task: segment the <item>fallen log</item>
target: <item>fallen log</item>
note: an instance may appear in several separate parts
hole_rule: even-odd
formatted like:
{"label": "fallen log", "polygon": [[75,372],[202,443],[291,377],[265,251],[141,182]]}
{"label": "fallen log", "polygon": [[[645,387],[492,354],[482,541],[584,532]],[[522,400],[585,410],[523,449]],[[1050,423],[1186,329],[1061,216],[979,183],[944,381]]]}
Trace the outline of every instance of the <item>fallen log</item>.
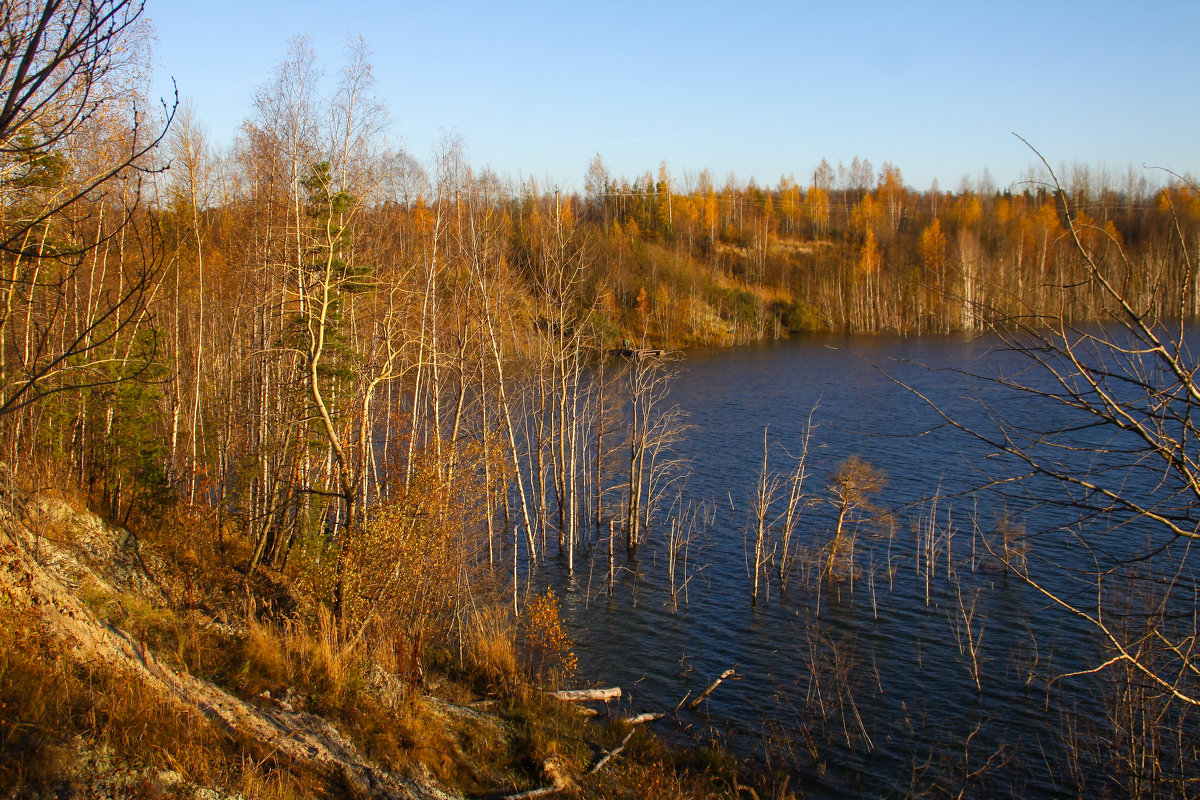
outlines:
{"label": "fallen log", "polygon": [[589,689],[563,690],[549,693],[553,698],[566,702],[599,701],[607,702],[622,697],[622,690],[618,687],[608,687],[610,688]]}
{"label": "fallen log", "polygon": [[725,680],[735,675],[735,670],[732,668],[726,670],[717,678],[699,695],[688,704],[687,708],[696,708],[705,699]]}

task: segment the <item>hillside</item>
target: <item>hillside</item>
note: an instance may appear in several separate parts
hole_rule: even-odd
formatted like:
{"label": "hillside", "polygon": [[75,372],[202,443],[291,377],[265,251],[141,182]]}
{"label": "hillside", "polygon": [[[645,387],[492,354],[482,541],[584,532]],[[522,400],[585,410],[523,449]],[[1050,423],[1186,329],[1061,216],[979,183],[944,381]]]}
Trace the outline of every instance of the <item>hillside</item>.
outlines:
{"label": "hillside", "polygon": [[142,797],[247,798],[354,797],[417,800],[514,795],[533,789],[569,797],[641,797],[647,781],[672,798],[732,791],[728,763],[714,756],[711,771],[684,764],[644,733],[594,776],[584,773],[624,736],[627,724],[587,722],[572,706],[548,697],[524,678],[502,611],[480,608],[460,661],[445,654],[413,683],[405,684],[376,656],[379,643],[348,639],[325,614],[308,615],[268,579],[244,582],[220,552],[196,552],[187,537],[142,539],[51,492],[24,494],[7,481],[0,500],[0,601],[11,624],[0,627],[0,746],[0,797]]}

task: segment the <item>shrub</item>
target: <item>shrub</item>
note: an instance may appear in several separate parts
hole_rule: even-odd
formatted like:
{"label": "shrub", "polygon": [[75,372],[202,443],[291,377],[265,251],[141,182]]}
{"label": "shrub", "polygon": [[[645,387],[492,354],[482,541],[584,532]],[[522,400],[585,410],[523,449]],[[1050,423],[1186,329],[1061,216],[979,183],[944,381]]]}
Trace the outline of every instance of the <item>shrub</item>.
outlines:
{"label": "shrub", "polygon": [[558,600],[552,589],[547,589],[545,593],[537,595],[526,604],[520,627],[522,644],[527,658],[531,679],[540,684],[550,686],[558,685],[572,676],[577,666],[577,659],[572,650],[574,644],[561,619]]}

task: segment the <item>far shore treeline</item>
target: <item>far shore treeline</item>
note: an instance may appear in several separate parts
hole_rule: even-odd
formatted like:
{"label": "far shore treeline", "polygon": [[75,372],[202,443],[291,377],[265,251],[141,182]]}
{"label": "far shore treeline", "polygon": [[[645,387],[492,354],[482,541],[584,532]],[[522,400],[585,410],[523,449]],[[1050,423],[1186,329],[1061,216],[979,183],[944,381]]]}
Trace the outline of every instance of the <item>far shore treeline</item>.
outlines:
{"label": "far shore treeline", "polygon": [[[621,327],[673,346],[740,343],[802,331],[917,334],[983,330],[1001,319],[1060,314],[1073,321],[1103,318],[1096,295],[1085,291],[1064,298],[1061,287],[1082,282],[1078,252],[1066,222],[1069,213],[1086,246],[1125,252],[1130,262],[1112,279],[1133,297],[1170,316],[1197,314],[1196,286],[1184,285],[1185,265],[1169,257],[1182,237],[1194,236],[1200,216],[1200,199],[1190,187],[1169,175],[1131,171],[1120,177],[1079,164],[1063,169],[1058,190],[1046,175],[999,189],[984,179],[952,191],[906,187],[899,167],[887,163],[877,172],[866,159],[834,168],[823,159],[807,184],[787,175],[772,186],[730,179],[718,185],[706,171],[681,186],[663,163],[655,176],[609,177],[599,155],[589,169],[586,195],[568,200],[579,230],[594,246],[594,267],[610,296],[611,315]],[[514,227],[537,218],[526,194],[513,217]],[[1153,190],[1147,179],[1168,178]]]}

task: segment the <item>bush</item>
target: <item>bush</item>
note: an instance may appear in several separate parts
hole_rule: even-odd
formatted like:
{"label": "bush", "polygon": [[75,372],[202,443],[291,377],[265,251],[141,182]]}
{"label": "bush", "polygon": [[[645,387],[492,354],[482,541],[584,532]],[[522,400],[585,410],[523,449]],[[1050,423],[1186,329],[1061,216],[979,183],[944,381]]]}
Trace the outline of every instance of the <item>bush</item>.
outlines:
{"label": "bush", "polygon": [[531,680],[546,686],[558,686],[572,676],[577,666],[577,659],[572,650],[574,644],[561,619],[558,601],[551,588],[543,594],[537,595],[527,603],[520,621],[521,641],[527,658]]}

